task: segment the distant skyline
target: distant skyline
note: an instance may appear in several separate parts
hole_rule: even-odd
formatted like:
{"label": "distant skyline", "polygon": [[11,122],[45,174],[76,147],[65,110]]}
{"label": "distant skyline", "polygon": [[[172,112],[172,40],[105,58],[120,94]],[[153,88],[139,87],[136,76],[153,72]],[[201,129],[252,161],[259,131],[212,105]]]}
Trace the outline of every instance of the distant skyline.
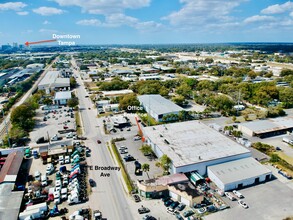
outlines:
{"label": "distant skyline", "polygon": [[293,1],[269,0],[86,0],[36,0],[32,1],[26,0],[22,1],[0,1],[0,17],[1,21],[0,36],[0,45],[15,42],[23,44],[27,41],[35,41],[52,39],[52,34],[77,34],[82,37],[76,40],[76,44],[156,44],[189,43],[215,43],[238,42],[292,42],[293,26]]}

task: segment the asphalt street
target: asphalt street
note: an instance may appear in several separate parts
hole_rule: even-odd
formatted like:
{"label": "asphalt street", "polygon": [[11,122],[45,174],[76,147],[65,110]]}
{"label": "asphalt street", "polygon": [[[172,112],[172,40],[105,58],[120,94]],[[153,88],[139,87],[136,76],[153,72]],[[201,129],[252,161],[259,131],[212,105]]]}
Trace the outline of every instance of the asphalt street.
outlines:
{"label": "asphalt street", "polygon": [[[89,198],[89,205],[93,210],[98,209],[102,211],[103,217],[112,220],[126,220],[133,220],[132,214],[129,208],[128,202],[126,197],[127,195],[122,185],[122,181],[120,171],[102,171],[92,169],[94,170],[89,170],[89,177],[93,179],[96,183],[96,187],[92,187],[92,192]],[[79,75],[75,70],[75,75],[78,75],[77,82],[79,85],[76,90],[79,99],[80,113],[84,131],[84,135],[88,138],[85,143],[91,150],[91,157],[87,158],[88,165],[97,166],[108,166],[115,167],[116,165],[111,157],[107,147],[106,142],[98,126],[102,127],[104,125],[99,124],[96,116],[97,112],[93,107],[93,102],[88,98],[84,98],[87,94],[84,85]],[[110,174],[109,176],[101,177],[101,172]],[[101,144],[96,143],[98,139],[101,140]],[[75,64],[74,60],[72,64]]]}

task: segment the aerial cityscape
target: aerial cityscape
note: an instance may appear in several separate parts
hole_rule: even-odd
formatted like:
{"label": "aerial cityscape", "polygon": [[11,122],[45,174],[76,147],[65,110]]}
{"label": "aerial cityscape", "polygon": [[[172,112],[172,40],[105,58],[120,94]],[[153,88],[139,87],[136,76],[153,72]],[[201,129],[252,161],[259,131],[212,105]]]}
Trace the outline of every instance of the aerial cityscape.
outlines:
{"label": "aerial cityscape", "polygon": [[293,40],[293,2],[284,0],[108,0],[67,0],[11,1],[0,1],[0,110],[0,220],[32,220],[36,219],[87,220],[266,220],[293,220]]}

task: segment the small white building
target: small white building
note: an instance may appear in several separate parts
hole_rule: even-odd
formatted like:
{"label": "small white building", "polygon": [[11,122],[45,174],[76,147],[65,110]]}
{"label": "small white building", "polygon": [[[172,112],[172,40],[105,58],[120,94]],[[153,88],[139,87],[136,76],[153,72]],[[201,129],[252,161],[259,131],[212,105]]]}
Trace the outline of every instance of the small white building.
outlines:
{"label": "small white building", "polygon": [[141,105],[149,115],[155,119],[157,121],[163,121],[163,117],[170,114],[174,114],[178,115],[180,111],[181,111],[185,110],[171,101],[165,98],[160,95],[140,95],[142,96],[138,96],[138,100],[139,100]]}
{"label": "small white building", "polygon": [[48,71],[45,76],[40,82],[38,86],[38,89],[41,90],[46,90],[44,91],[48,94],[52,91],[61,91],[70,90],[70,79],[68,78],[64,78],[60,77],[61,75],[60,71]]}
{"label": "small white building", "polygon": [[72,98],[71,92],[69,91],[65,91],[63,92],[56,92],[55,95],[54,99],[54,103],[58,105],[66,105],[68,100]]}
{"label": "small white building", "polygon": [[229,162],[218,164],[219,165],[208,166],[207,170],[208,176],[220,189],[224,191],[228,191],[236,189],[240,189],[244,187],[256,184],[270,180],[273,173],[267,168],[251,157],[241,159]]}

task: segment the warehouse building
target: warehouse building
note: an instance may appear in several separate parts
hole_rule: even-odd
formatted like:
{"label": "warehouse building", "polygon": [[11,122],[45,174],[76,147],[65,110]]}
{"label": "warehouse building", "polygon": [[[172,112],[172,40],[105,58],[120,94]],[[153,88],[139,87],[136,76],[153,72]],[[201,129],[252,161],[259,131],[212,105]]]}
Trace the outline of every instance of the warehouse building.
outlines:
{"label": "warehouse building", "polygon": [[64,78],[60,77],[61,75],[60,71],[48,71],[45,76],[41,81],[38,86],[38,89],[41,90],[45,90],[48,95],[51,91],[59,91],[70,90],[70,79],[68,78]]}
{"label": "warehouse building", "polygon": [[256,121],[243,123],[238,125],[238,129],[245,134],[252,137],[252,136],[256,136],[262,138],[285,134],[288,132],[292,132],[293,130],[293,117],[287,116],[289,117],[282,117],[274,119]]}
{"label": "warehouse building", "polygon": [[64,91],[62,92],[57,92],[55,93],[54,102],[57,105],[65,105],[67,104],[68,100],[72,98],[71,92],[69,91]]}
{"label": "warehouse building", "polygon": [[163,121],[163,117],[171,114],[175,114],[178,115],[180,111],[183,111],[184,109],[167,99],[166,99],[160,95],[143,95],[138,97],[139,102],[140,100],[140,104],[148,114],[152,117],[157,121]]}
{"label": "warehouse building", "polygon": [[207,170],[208,176],[221,190],[226,191],[237,189],[240,189],[244,187],[256,184],[270,180],[272,175],[272,172],[253,158],[249,156],[249,158],[240,159],[235,161],[228,162],[212,166],[208,166]]}
{"label": "warehouse building", "polygon": [[207,166],[209,166],[245,158],[252,156],[249,150],[208,126],[198,121],[189,121],[187,122],[175,123],[148,127],[144,127],[142,131],[147,144],[149,144],[158,158],[165,154],[170,158],[172,162],[170,170],[171,173],[184,173],[196,171],[201,175],[205,175],[207,171]]}

